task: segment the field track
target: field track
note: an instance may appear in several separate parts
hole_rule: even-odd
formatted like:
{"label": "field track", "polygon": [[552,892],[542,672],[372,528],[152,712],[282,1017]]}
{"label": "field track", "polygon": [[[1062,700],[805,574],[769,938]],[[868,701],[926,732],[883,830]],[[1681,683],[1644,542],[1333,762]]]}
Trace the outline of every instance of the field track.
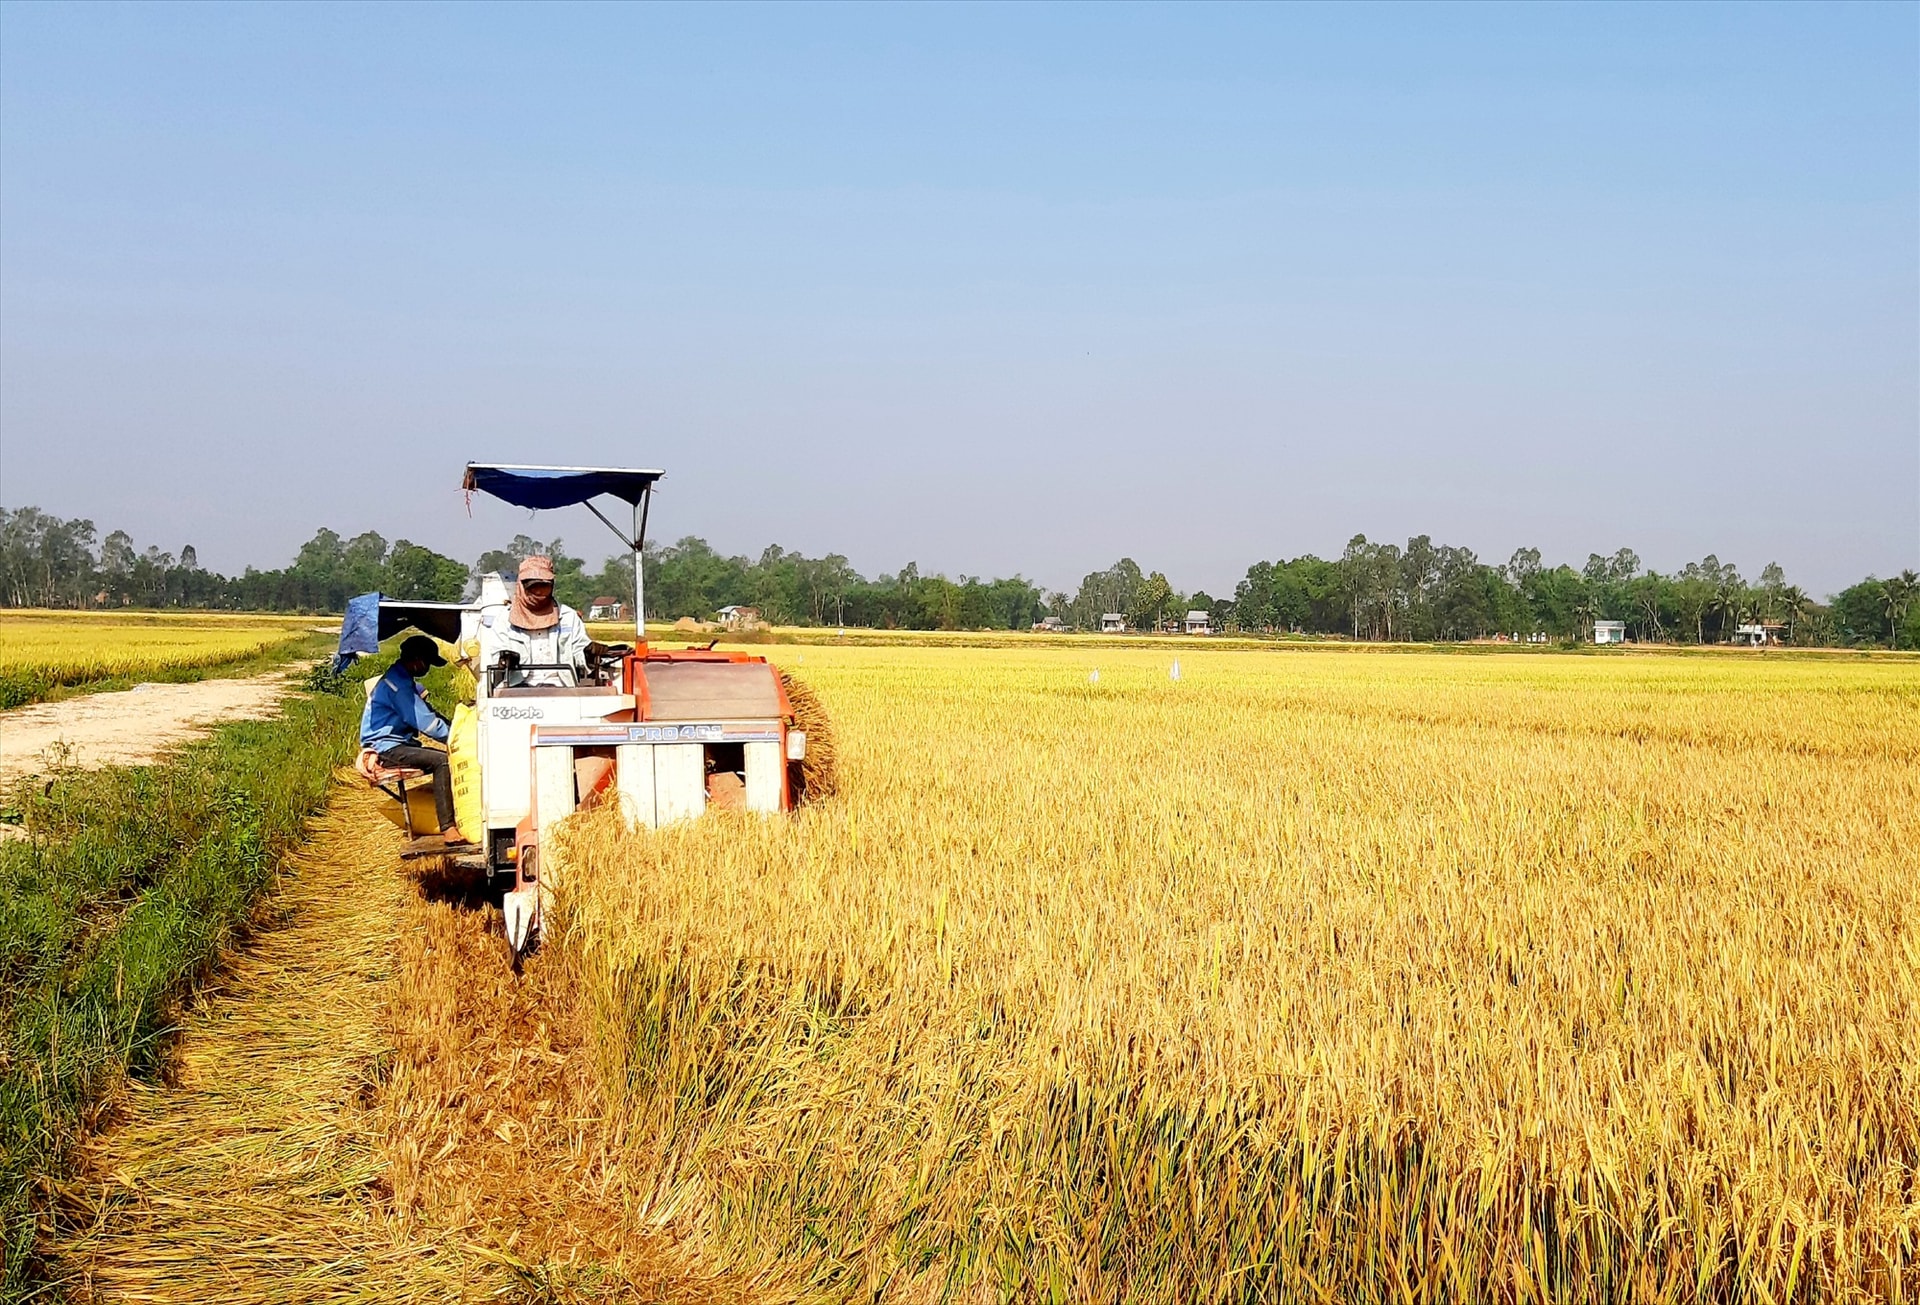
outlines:
{"label": "field track", "polygon": [[256,718],[272,714],[288,686],[287,674],[279,671],[246,678],[146,684],[135,689],[93,694],[22,707],[0,714],[0,783],[44,768],[54,759],[50,751],[64,746],[71,749],[66,762],[86,768],[108,765],[139,765],[225,721]]}
{"label": "field track", "polygon": [[359,787],[344,787],[284,871],[273,923],[258,934],[186,1019],[170,1084],[132,1084],[113,1125],[87,1143],[82,1175],[63,1195],[63,1229],[50,1277],[80,1302],[325,1302],[489,1299],[698,1301],[739,1298],[671,1271],[672,1251],[631,1224],[617,1179],[579,1139],[598,1132],[586,1065],[569,1057],[570,1039],[547,1024],[563,975],[535,960],[517,981],[507,966],[493,913],[399,862],[399,839]]}

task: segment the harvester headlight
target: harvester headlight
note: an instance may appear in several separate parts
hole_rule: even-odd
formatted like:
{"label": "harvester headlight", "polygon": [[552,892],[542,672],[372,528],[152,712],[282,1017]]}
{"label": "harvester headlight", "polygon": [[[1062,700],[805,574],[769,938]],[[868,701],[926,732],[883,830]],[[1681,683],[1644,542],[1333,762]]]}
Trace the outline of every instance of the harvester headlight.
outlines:
{"label": "harvester headlight", "polygon": [[788,761],[802,761],[806,757],[807,737],[805,731],[789,730],[786,736],[786,756]]}

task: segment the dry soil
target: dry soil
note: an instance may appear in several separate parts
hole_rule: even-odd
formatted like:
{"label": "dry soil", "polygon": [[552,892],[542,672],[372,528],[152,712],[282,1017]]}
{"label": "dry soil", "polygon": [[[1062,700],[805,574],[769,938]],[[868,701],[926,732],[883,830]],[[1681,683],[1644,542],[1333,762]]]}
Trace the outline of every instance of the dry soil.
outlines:
{"label": "dry soil", "polygon": [[41,772],[60,759],[63,745],[67,750],[65,762],[84,767],[142,764],[224,721],[272,716],[290,685],[287,672],[278,671],[250,678],[143,684],[128,690],[85,695],[0,713],[0,786],[22,775]]}

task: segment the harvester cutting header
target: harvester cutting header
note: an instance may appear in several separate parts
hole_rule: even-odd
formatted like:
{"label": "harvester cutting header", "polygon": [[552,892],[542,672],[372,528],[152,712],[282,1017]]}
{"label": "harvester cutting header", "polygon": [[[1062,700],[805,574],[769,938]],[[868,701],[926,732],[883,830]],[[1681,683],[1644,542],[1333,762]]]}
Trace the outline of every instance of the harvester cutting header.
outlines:
{"label": "harvester cutting header", "polygon": [[[551,894],[542,877],[542,843],[557,822],[585,806],[616,801],[629,822],[651,828],[719,806],[773,814],[794,809],[824,757],[821,738],[811,768],[806,715],[816,711],[804,690],[761,657],[707,647],[655,649],[646,641],[643,551],[648,511],[659,470],[470,463],[465,470],[463,488],[534,510],[585,504],[631,551],[634,571],[634,643],[587,643],[581,659],[528,662],[523,642],[506,637],[514,605],[501,577],[484,577],[480,594],[466,603],[400,602],[366,594],[349,604],[340,642],[342,659],[375,651],[382,640],[410,627],[451,645],[472,675],[472,702],[456,711],[449,742],[452,778],[461,806],[460,826],[478,847],[469,853],[501,887],[508,939],[518,954],[536,937]],[[411,836],[424,821],[422,771],[387,767],[363,751],[359,769],[400,803],[400,817]],[[594,499],[613,499],[630,509],[631,529],[624,529]]]}

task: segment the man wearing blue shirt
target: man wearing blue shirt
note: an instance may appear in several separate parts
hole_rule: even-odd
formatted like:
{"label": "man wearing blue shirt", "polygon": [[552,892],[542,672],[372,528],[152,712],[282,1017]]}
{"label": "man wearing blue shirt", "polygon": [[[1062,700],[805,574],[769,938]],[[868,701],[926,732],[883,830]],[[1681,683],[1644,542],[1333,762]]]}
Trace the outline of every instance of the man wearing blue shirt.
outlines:
{"label": "man wearing blue shirt", "polygon": [[446,845],[467,844],[467,836],[456,825],[451,785],[450,760],[447,752],[421,746],[421,735],[445,743],[450,733],[450,724],[429,705],[419,681],[431,667],[446,664],[433,639],[418,634],[403,641],[396,662],[379,681],[368,699],[361,725],[361,746],[375,752],[384,766],[420,770],[430,775],[438,820]]}

